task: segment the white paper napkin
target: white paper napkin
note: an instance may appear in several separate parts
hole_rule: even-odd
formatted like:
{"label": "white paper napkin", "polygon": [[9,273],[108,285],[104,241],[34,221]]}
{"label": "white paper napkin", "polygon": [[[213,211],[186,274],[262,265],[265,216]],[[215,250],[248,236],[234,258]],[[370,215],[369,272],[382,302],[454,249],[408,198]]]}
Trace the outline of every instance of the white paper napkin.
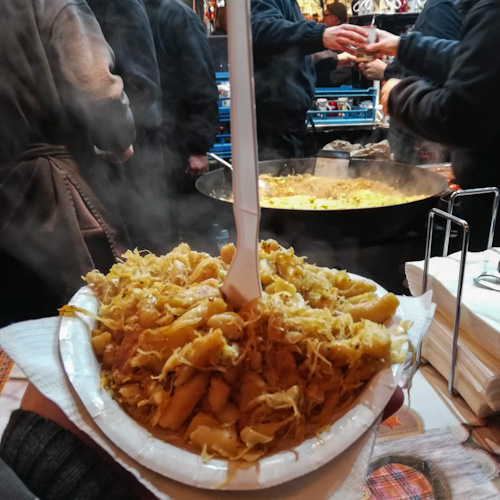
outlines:
{"label": "white paper napkin", "polygon": [[[486,398],[482,381],[478,379],[470,371],[466,370],[460,360],[460,356],[458,356],[454,380],[454,387],[464,399],[471,409],[478,417],[483,418],[499,410],[498,406],[498,399],[496,402]],[[423,341],[422,350],[422,355],[447,381],[449,378],[451,344],[451,340],[446,343],[438,336],[434,334],[438,324],[433,322],[429,331]],[[451,335],[448,331],[448,337],[451,339]]]}
{"label": "white paper napkin", "polygon": [[[268,489],[248,492],[212,491],[197,489],[181,484],[148,470],[126,455],[101,432],[87,412],[68,382],[60,360],[58,341],[59,318],[48,318],[15,324],[0,330],[0,346],[19,366],[41,393],[60,407],[65,414],[76,426],[87,434],[160,499],[169,500],[193,500],[216,499],[261,500],[265,498],[297,500],[305,498],[325,499],[357,499],[362,497],[364,481],[379,423],[379,419],[350,447],[334,460],[315,471],[293,481]],[[418,342],[425,332],[429,322],[430,293],[420,298],[400,297],[404,318],[415,322],[410,332],[413,343]]]}
{"label": "white paper napkin", "polygon": [[[485,271],[492,271],[496,270],[500,257],[500,248],[494,248],[481,252],[467,252],[462,298],[460,325],[462,329],[468,332],[475,341],[500,360],[500,292],[479,287],[474,284],[473,278]],[[461,252],[457,252],[446,257],[434,257],[430,259],[428,277],[428,289],[433,291],[433,299],[439,311],[446,317],[453,320],[455,313],[456,296],[458,284]],[[406,263],[406,275],[412,295],[417,296],[421,294],[424,261]]]}

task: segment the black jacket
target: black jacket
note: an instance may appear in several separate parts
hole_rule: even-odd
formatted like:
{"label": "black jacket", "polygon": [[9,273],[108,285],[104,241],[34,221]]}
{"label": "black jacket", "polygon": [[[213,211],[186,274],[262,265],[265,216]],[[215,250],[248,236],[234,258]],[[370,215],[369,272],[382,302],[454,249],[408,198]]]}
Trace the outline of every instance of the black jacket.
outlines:
{"label": "black jacket", "polygon": [[102,29],[104,35],[114,52],[116,72],[122,77],[125,90],[130,100],[130,107],[133,112],[137,135],[134,145],[134,155],[124,164],[119,166],[115,165],[108,169],[122,217],[127,227],[132,246],[162,254],[170,249],[170,224],[168,216],[167,176],[160,137],[162,121],[162,98],[160,76],[153,37],[143,0],[87,0]]}
{"label": "black jacket", "polygon": [[215,82],[215,73],[211,57],[211,51],[203,25],[194,12],[178,0],[146,0],[145,3],[154,39],[160,73],[163,98],[163,131],[166,141],[182,151],[182,155],[205,154],[214,143],[218,124],[218,91]]}
{"label": "black jacket", "polygon": [[254,57],[254,68],[257,116],[305,120],[306,112],[310,109],[314,95],[316,76],[311,54],[325,49],[321,40],[326,26],[313,21],[305,21],[295,0],[251,0],[251,17]]}
{"label": "black jacket", "polygon": [[162,118],[160,79],[153,38],[146,11],[142,0],[86,0],[97,19],[105,37],[115,55],[115,72],[123,78],[125,91],[130,100],[130,106],[132,110],[136,127],[142,129],[154,129],[160,127]]}
{"label": "black jacket", "polygon": [[82,284],[81,276],[97,267],[105,273],[126,248],[127,238],[121,238],[110,223],[119,224],[109,182],[94,153],[93,144],[104,150],[122,152],[135,140],[135,128],[121,78],[112,74],[114,57],[91,10],[84,0],[18,0],[2,4],[0,20],[0,270],[3,279],[0,293],[0,321],[18,320],[54,314]]}
{"label": "black jacket", "polygon": [[392,117],[424,138],[459,148],[453,151],[452,160],[455,175],[460,185],[464,188],[487,186],[500,186],[500,169],[498,163],[498,146],[500,139],[500,53],[497,49],[500,45],[500,3],[496,0],[479,0],[465,16],[458,41],[441,40],[414,33],[402,36],[397,57],[405,67],[420,72],[436,82],[443,82],[442,88],[413,77],[402,80],[391,92],[389,99],[389,109]]}
{"label": "black jacket", "polygon": [[[395,160],[403,163],[418,164],[424,161],[422,154],[431,154],[431,162],[449,161],[449,148],[423,139],[410,131],[404,126],[393,120],[389,130],[388,137]],[[413,29],[426,36],[431,36],[453,40],[458,39],[461,23],[461,18],[453,0],[427,0],[424,9],[419,15]],[[400,60],[396,59],[387,66],[384,75],[386,80],[393,78],[403,78],[411,76],[423,77],[420,72],[411,70],[401,65]]]}

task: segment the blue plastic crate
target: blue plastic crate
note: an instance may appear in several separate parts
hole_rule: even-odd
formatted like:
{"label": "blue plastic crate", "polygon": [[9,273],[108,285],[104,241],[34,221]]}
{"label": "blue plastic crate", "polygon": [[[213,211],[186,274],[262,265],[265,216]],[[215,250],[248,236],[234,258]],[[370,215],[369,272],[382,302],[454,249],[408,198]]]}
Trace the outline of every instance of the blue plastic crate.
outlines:
{"label": "blue plastic crate", "polygon": [[[333,101],[341,97],[346,97],[353,100],[352,109],[348,110],[334,110],[322,111],[312,110],[308,111],[306,122],[312,121],[315,125],[324,125],[367,124],[375,122],[375,105],[377,92],[375,88],[357,88],[350,86],[342,86],[340,87],[320,87],[315,89],[315,100],[318,98],[326,98]],[[210,151],[224,158],[231,158],[231,139],[230,134],[217,134],[216,141]],[[226,125],[230,120],[230,106],[222,106],[222,99],[219,99],[219,122]],[[216,72],[216,82],[219,83],[229,81],[229,74],[226,72]],[[372,108],[361,107],[358,103],[368,100],[372,101]]]}
{"label": "blue plastic crate", "polygon": [[[215,142],[210,151],[210,152],[214,153],[223,158],[231,158],[231,138],[230,134],[217,134]],[[227,100],[227,98],[223,99],[219,99],[218,107],[219,115],[219,122],[221,126],[227,126],[230,120],[230,106],[223,106],[223,101]],[[229,81],[229,72],[216,72],[216,83],[220,83]]]}
{"label": "blue plastic crate", "polygon": [[215,76],[216,78],[216,82],[219,83],[227,81],[229,81],[229,73],[227,72],[216,72]]}
{"label": "blue plastic crate", "polygon": [[222,144],[216,143],[209,151],[215,154],[216,154],[222,158],[231,158],[231,143],[229,142],[227,143]]}
{"label": "blue plastic crate", "polygon": [[[343,86],[339,87],[326,87],[316,88],[315,93],[315,101],[319,98],[325,98],[331,101],[335,101],[341,97],[346,97],[352,101],[351,109],[347,110],[330,110],[324,111],[312,110],[308,111],[306,121],[311,122],[315,125],[325,125],[360,124],[373,123],[375,120],[375,107],[377,90],[372,87],[363,89],[350,86]],[[371,101],[371,108],[363,107],[359,105],[363,101]]]}

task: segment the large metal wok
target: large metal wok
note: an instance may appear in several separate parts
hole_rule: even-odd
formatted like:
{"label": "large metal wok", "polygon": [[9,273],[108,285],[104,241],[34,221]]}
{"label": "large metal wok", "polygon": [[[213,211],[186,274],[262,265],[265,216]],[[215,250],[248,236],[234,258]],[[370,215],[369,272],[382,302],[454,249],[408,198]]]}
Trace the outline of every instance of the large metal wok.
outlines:
{"label": "large metal wok", "polygon": [[[437,205],[440,196],[446,191],[448,183],[445,178],[440,175],[421,168],[392,162],[351,159],[348,170],[348,177],[363,177],[376,180],[382,180],[409,195],[422,193],[428,195],[424,199],[403,204],[380,207],[342,210],[295,210],[261,207],[261,238],[268,237],[285,238],[289,242],[307,239],[321,240],[331,245],[336,246],[355,241],[360,242],[376,241],[393,237],[404,233],[411,229],[421,229],[425,224],[429,210]],[[213,199],[220,224],[232,231],[232,203],[226,200],[231,197],[232,189],[231,171],[225,168],[221,168],[202,175],[196,182],[196,187],[199,192]],[[260,173],[266,173],[276,176],[310,173],[314,173],[316,158],[306,158],[260,162],[259,167]]]}

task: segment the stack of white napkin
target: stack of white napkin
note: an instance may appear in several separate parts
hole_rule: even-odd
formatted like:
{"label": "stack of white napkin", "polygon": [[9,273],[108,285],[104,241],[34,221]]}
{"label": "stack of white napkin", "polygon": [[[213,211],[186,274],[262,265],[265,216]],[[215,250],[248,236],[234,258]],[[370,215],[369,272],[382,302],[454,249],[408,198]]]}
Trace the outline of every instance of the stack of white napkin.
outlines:
{"label": "stack of white napkin", "polygon": [[[457,357],[454,386],[477,415],[481,417],[500,411],[500,292],[480,287],[475,284],[473,278],[484,272],[495,272],[500,259],[500,248],[493,248],[482,252],[469,252],[466,257],[466,262],[463,287]],[[448,380],[449,376],[452,346],[452,339],[461,255],[461,251],[446,257],[434,257],[430,259],[427,288],[433,290],[433,300],[436,304],[436,313],[422,344],[422,356],[428,361]],[[406,262],[406,275],[412,295],[417,296],[421,294],[424,262]]]}

